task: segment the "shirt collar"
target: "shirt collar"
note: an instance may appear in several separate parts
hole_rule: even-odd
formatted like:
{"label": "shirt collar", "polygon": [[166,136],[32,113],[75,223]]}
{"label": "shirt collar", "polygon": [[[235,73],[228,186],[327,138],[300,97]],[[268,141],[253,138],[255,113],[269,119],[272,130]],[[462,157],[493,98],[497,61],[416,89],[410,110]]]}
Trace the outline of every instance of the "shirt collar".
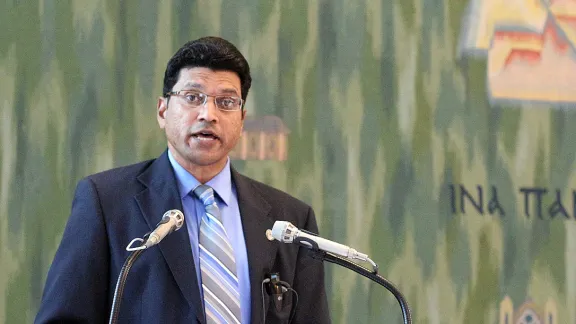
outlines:
{"label": "shirt collar", "polygon": [[[230,163],[230,159],[228,157],[225,167],[213,178],[206,183],[206,185],[210,186],[225,204],[228,205],[232,194],[232,187]],[[191,191],[201,184],[196,178],[181,166],[174,158],[169,149],[168,151],[168,158],[174,170],[181,198],[183,198],[188,195]]]}

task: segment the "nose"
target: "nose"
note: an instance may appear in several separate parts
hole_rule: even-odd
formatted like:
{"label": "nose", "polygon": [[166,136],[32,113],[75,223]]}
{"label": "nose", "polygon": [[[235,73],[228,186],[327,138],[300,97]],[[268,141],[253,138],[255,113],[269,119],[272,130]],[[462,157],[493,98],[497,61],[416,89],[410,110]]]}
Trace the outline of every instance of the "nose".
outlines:
{"label": "nose", "polygon": [[198,110],[198,116],[197,118],[202,121],[206,121],[211,123],[216,122],[217,122],[219,109],[216,107],[214,98],[212,97],[208,97],[204,105],[202,105],[197,108]]}

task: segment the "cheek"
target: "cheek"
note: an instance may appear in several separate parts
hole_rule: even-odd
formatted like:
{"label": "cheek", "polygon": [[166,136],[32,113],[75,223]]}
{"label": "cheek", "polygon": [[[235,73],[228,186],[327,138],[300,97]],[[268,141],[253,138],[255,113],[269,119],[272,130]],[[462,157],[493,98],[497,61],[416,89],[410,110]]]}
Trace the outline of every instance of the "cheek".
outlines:
{"label": "cheek", "polygon": [[167,118],[165,129],[166,135],[173,143],[179,142],[182,140],[186,133],[186,128],[177,120],[168,120]]}
{"label": "cheek", "polygon": [[167,129],[170,129],[170,132],[174,134],[184,133],[188,133],[187,132],[190,126],[191,125],[189,121],[191,118],[190,116],[178,114],[170,114],[169,116],[168,114],[166,121],[166,125]]}
{"label": "cheek", "polygon": [[241,121],[236,121],[231,125],[230,129],[232,130],[230,133],[231,137],[235,138],[235,139],[239,138],[242,132],[242,127],[243,125]]}

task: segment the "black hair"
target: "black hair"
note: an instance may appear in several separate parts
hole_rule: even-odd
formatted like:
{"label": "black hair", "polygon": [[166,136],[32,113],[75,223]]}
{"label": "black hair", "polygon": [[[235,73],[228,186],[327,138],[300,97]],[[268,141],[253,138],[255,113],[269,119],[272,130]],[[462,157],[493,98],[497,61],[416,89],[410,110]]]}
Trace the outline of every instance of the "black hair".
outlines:
{"label": "black hair", "polygon": [[243,100],[246,100],[251,84],[251,78],[249,65],[245,58],[235,46],[227,40],[217,37],[205,37],[188,42],[181,47],[168,62],[165,73],[163,87],[163,96],[170,91],[177,82],[182,68],[199,67],[203,67],[211,69],[215,71],[228,71],[235,72],[239,77],[241,84],[241,95]]}

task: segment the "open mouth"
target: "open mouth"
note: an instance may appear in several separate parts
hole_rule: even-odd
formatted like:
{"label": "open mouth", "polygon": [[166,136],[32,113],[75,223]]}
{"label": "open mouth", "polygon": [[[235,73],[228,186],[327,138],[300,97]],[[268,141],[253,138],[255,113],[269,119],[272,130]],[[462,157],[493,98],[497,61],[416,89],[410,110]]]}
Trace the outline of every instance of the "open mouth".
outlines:
{"label": "open mouth", "polygon": [[216,140],[220,138],[210,131],[202,131],[192,134],[192,136],[194,139],[203,140]]}

